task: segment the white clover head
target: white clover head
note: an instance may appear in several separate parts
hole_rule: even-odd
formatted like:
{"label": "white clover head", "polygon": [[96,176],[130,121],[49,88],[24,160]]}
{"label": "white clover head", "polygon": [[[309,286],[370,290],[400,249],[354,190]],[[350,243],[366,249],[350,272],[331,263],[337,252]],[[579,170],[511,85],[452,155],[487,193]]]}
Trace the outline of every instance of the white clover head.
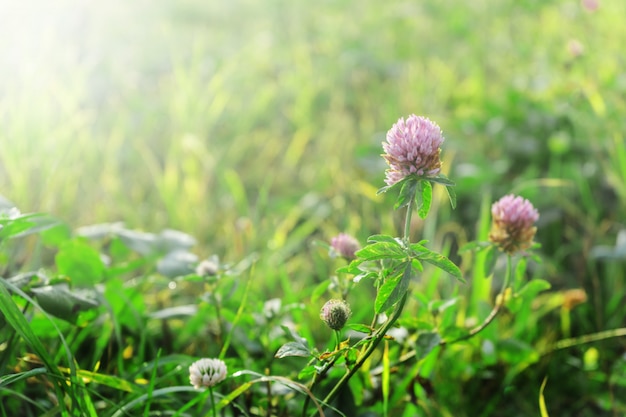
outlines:
{"label": "white clover head", "polygon": [[190,383],[197,389],[204,387],[213,387],[225,379],[227,375],[227,367],[223,360],[210,358],[203,358],[193,363],[189,368],[189,375]]}

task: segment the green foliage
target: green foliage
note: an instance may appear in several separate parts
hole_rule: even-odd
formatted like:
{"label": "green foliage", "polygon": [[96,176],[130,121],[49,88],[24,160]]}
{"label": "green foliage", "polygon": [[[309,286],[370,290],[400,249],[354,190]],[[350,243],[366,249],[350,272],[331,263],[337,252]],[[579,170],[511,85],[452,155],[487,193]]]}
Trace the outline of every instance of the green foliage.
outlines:
{"label": "green foliage", "polygon": [[[595,12],[576,2],[391,2],[320,2],[313,8],[305,1],[159,2],[80,4],[72,0],[47,9],[45,22],[28,18],[41,15],[40,5],[3,8],[0,19],[0,69],[0,190],[24,209],[53,214],[21,213],[0,196],[0,415],[208,415],[208,393],[195,391],[188,383],[187,366],[200,357],[222,357],[229,365],[229,378],[214,389],[218,407],[226,415],[349,415],[511,416],[544,415],[614,416],[626,414],[623,347],[626,284],[623,213],[626,209],[626,156],[622,66],[625,2],[601,2]],[[445,133],[442,174],[433,178],[410,177],[375,194],[384,177],[380,143],[394,119],[416,112],[437,120]],[[515,258],[509,275],[500,252],[488,240],[491,201],[509,192],[524,194],[540,209],[535,256]],[[365,245],[349,263],[333,257],[310,242],[324,241],[341,231],[353,232]],[[332,334],[317,317],[326,298],[346,298],[354,314],[340,334]],[[351,376],[328,405],[322,401],[349,372]],[[195,269],[203,258],[212,262],[214,274],[200,274]],[[480,329],[499,304],[496,317]],[[406,211],[418,214],[402,224]]]}

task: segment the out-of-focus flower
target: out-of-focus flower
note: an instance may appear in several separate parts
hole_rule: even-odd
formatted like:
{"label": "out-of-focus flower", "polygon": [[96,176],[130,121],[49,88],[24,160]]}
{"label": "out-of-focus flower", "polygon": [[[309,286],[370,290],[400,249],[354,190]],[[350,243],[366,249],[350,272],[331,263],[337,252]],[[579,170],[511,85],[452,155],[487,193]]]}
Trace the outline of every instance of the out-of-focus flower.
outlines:
{"label": "out-of-focus flower", "polygon": [[214,254],[213,256],[200,262],[197,266],[195,271],[197,275],[202,276],[213,276],[217,274],[219,270],[219,259]]}
{"label": "out-of-focus flower", "polygon": [[346,322],[352,314],[349,306],[344,300],[332,299],[325,303],[320,312],[320,318],[332,329],[337,331],[343,328]]}
{"label": "out-of-focus flower", "polygon": [[227,366],[221,359],[203,358],[193,363],[189,368],[189,375],[190,383],[197,389],[204,387],[213,387],[225,379],[227,375]]}
{"label": "out-of-focus flower", "polygon": [[360,244],[355,238],[350,235],[344,233],[340,233],[340,234],[332,238],[330,243],[331,249],[331,256],[340,256],[346,259],[351,260],[355,259],[355,252],[360,249]]}
{"label": "out-of-focus flower", "polygon": [[411,174],[415,174],[419,176],[436,176],[440,171],[441,164],[440,155],[440,147],[444,140],[441,130],[437,124],[424,117],[414,115],[410,115],[406,121],[401,117],[387,133],[386,140],[382,145],[385,152],[382,157],[387,161],[389,168],[386,172],[386,185],[392,185]]}
{"label": "out-of-focus flower", "polygon": [[581,4],[583,8],[589,11],[594,11],[598,9],[599,7],[599,0],[581,0]]}
{"label": "out-of-focus flower", "polygon": [[568,289],[564,293],[563,307],[568,310],[574,309],[574,307],[587,301],[587,296],[586,292],[582,289]]}
{"label": "out-of-focus flower", "polygon": [[536,230],[534,223],[538,220],[539,216],[538,212],[529,201],[521,197],[510,194],[503,197],[492,205],[492,224],[489,236],[489,240],[499,246],[502,251],[511,254],[528,249],[532,245]]}
{"label": "out-of-focus flower", "polygon": [[567,50],[570,55],[574,58],[576,58],[580,56],[584,53],[584,47],[582,43],[576,39],[570,39],[567,44]]}

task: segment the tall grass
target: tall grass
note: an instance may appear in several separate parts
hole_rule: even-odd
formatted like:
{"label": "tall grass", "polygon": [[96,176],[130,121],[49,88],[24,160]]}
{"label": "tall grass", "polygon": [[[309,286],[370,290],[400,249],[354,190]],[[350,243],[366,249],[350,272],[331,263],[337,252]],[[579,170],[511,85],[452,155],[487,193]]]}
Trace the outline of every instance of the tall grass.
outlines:
{"label": "tall grass", "polygon": [[[549,280],[554,289],[519,322],[504,330],[523,345],[503,348],[526,356],[522,364],[563,377],[563,373],[534,357],[526,345],[551,343],[564,336],[558,312],[565,289],[584,288],[589,301],[570,312],[572,336],[623,327],[624,257],[616,238],[623,226],[626,207],[626,155],[624,123],[623,26],[624,2],[602,2],[597,11],[588,11],[577,1],[431,2],[317,2],[315,7],[305,1],[147,2],[93,4],[60,0],[53,5],[2,6],[0,33],[0,110],[0,193],[26,212],[47,211],[74,227],[103,222],[124,221],[130,228],[157,231],[174,227],[196,236],[201,257],[217,253],[222,260],[233,263],[257,253],[248,310],[259,311],[267,299],[279,297],[298,320],[316,316],[319,306],[305,303],[314,293],[313,287],[333,273],[316,242],[346,231],[362,239],[373,233],[402,229],[400,217],[388,214],[389,198],[374,195],[384,176],[380,144],[392,122],[413,112],[436,119],[445,133],[444,171],[457,182],[458,209],[452,212],[435,193],[436,216],[414,224],[414,231],[460,262],[471,285],[457,293],[435,274],[418,285],[430,300],[458,295],[458,321],[484,315],[499,286],[498,277],[484,277],[484,258],[454,253],[466,240],[486,238],[491,201],[514,190],[532,199],[542,213],[537,238],[542,244],[543,265],[530,265],[528,275]],[[105,283],[108,294],[132,294],[132,299],[110,305],[110,333],[95,342],[99,353],[112,343],[126,349],[125,337],[137,343],[131,365],[121,353],[113,358],[122,378],[153,380],[149,373],[169,358],[157,356],[155,326],[141,317],[145,308],[174,302],[165,282],[143,283],[130,292],[122,277]],[[18,255],[0,269],[5,276],[15,272],[24,259],[34,269],[46,263],[45,247],[31,241],[11,249]],[[500,371],[495,356],[484,355],[490,366],[470,375],[460,364],[449,372],[465,382],[458,387],[484,383]],[[613,365],[622,342],[606,342],[605,368]],[[129,410],[151,396],[135,390],[122,402]],[[412,378],[432,376],[433,363],[421,363],[410,370]],[[442,353],[472,360],[476,350],[460,346]],[[26,329],[9,303],[3,311],[14,327]],[[556,355],[555,363],[580,360],[583,350]],[[549,410],[556,378],[551,376],[543,394]],[[308,339],[317,341],[321,328],[302,329]],[[439,395],[449,399],[461,392],[447,385]],[[568,49],[576,39],[585,48],[579,56]],[[500,407],[510,396],[503,392],[489,404]],[[75,401],[94,411],[76,387]],[[193,339],[192,331],[177,323],[185,341]],[[37,348],[37,336],[23,333],[20,337]],[[94,370],[97,360],[84,359],[83,370]],[[200,340],[187,353],[192,354],[207,346]],[[365,308],[372,294],[365,292],[359,300]],[[262,348],[276,348],[276,341],[263,340]],[[536,405],[536,392],[522,408]],[[468,406],[461,397],[451,410]],[[61,379],[53,366],[46,366],[53,378]],[[144,359],[149,363],[135,375],[134,370]],[[73,363],[49,359],[71,370]],[[78,386],[79,369],[69,373]],[[171,394],[151,386],[156,396]],[[540,384],[543,374],[527,377]],[[56,384],[57,396],[62,397],[63,384]],[[246,349],[232,342],[241,357]],[[573,387],[565,398],[577,398]],[[425,401],[428,395],[420,390],[416,395]],[[198,311],[213,314],[206,304]],[[76,329],[75,338],[89,337]]]}

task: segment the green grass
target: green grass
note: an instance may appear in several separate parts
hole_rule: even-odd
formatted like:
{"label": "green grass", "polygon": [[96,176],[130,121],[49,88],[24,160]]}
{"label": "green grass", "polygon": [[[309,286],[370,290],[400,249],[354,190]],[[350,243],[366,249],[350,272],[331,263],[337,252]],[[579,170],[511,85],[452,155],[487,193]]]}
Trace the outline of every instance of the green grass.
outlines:
{"label": "green grass", "polygon": [[[137,412],[202,407],[188,392],[185,369],[195,356],[218,356],[229,339],[224,357],[232,368],[292,377],[307,364],[294,359],[276,360],[272,355],[287,340],[279,325],[290,321],[318,349],[332,348],[332,340],[316,317],[325,299],[313,290],[335,273],[323,247],[313,244],[345,231],[364,241],[372,233],[400,235],[404,224],[389,195],[376,196],[385,176],[380,142],[397,118],[413,113],[433,118],[444,130],[443,170],[457,183],[458,207],[451,210],[444,192],[436,186],[430,217],[413,221],[413,240],[425,239],[459,264],[469,283],[461,286],[427,266],[401,324],[418,329],[426,324],[410,319],[433,301],[459,298],[440,319],[451,326],[487,316],[500,283],[498,272],[485,280],[481,255],[455,253],[467,241],[487,238],[490,203],[511,191],[528,197],[541,212],[536,241],[541,242],[542,265],[530,263],[524,276],[550,281],[552,287],[504,314],[481,338],[442,349],[437,357],[447,366],[443,371],[432,357],[408,363],[406,376],[384,375],[408,390],[414,401],[385,388],[385,410],[404,410],[405,415],[539,415],[538,397],[550,415],[610,415],[623,412],[623,338],[594,342],[600,353],[597,367],[585,366],[585,345],[539,357],[535,355],[561,339],[624,327],[624,245],[615,239],[624,226],[626,207],[625,85],[623,48],[625,3],[605,1],[592,13],[575,1],[435,2],[317,2],[315,7],[305,1],[147,2],[93,4],[58,0],[51,4],[0,6],[0,122],[0,193],[26,212],[47,212],[68,226],[42,235],[1,242],[0,274],[7,279],[21,271],[41,271],[54,280],[76,269],[75,262],[65,269],[57,253],[107,253],[113,261],[87,289],[100,285],[101,307],[80,314],[77,325],[43,315],[34,305],[3,285],[4,338],[10,341],[0,352],[2,386],[35,402],[28,413],[82,412],[86,415],[115,415],[125,405]],[[119,241],[85,241],[67,235],[80,226],[123,220],[128,229],[158,233],[168,228],[184,231],[198,239],[193,251],[202,259],[214,254],[231,266],[250,258],[252,263],[213,287],[183,279],[173,291],[151,257],[139,256]],[[353,321],[369,322],[374,291],[365,283],[354,288]],[[561,327],[563,297],[572,288],[584,288],[588,300],[569,312],[569,331]],[[222,294],[222,323],[237,324],[230,333],[218,327],[216,300],[197,298],[206,291]],[[57,396],[69,398],[55,407],[42,400],[46,378]],[[166,321],[150,318],[167,307],[195,305],[193,312],[176,309]],[[35,353],[46,368],[45,378],[21,360]],[[3,394],[0,412],[10,416],[20,402]],[[567,44],[576,38],[585,47],[581,56],[570,55]],[[267,299],[281,298],[278,312],[262,314]],[[101,387],[80,383],[82,372],[93,372]],[[249,413],[260,416],[273,401],[268,396]],[[267,380],[245,386],[256,395]],[[276,416],[289,408],[289,402],[274,404]],[[236,389],[232,378],[223,395]],[[374,357],[372,367],[390,357]]]}

